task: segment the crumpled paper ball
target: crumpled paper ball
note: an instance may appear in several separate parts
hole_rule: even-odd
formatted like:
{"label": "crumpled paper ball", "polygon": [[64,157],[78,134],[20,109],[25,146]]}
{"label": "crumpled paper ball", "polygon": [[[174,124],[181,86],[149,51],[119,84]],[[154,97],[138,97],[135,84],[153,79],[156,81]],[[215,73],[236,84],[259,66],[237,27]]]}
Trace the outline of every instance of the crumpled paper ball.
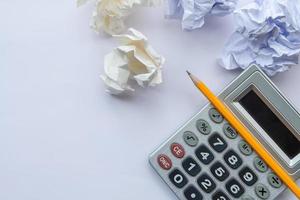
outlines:
{"label": "crumpled paper ball", "polygon": [[[124,21],[132,12],[135,7],[140,6],[152,6],[160,4],[160,0],[97,0],[94,12],[93,11],[92,18],[91,27],[95,32],[99,33],[100,29],[107,33],[111,35],[118,34],[122,33],[126,27]],[[80,6],[90,0],[77,0],[77,5]]]}
{"label": "crumpled paper ball", "polygon": [[300,46],[300,0],[258,0],[255,2],[247,5],[239,10],[236,11],[234,15],[237,22],[237,28],[230,38],[225,47],[219,61],[220,65],[229,70],[239,68],[246,69],[250,64],[254,63],[261,67],[269,76],[272,76],[279,72],[287,71],[292,66],[298,64],[299,60]]}
{"label": "crumpled paper ball", "polygon": [[199,28],[203,26],[205,22],[205,18],[209,15],[223,16],[233,12],[237,4],[237,0],[166,0],[165,6],[166,8],[165,14],[166,18],[177,19],[182,19],[182,28],[185,30],[193,30]]}
{"label": "crumpled paper ball", "polygon": [[100,75],[105,84],[109,93],[117,95],[133,91],[131,80],[135,81],[140,87],[155,86],[162,83],[162,73],[161,68],[165,61],[164,57],[160,56],[150,45],[147,38],[141,33],[136,30],[131,28],[129,29],[127,34],[112,36],[119,40],[120,46],[115,49],[110,53],[105,56],[104,63],[104,75]]}

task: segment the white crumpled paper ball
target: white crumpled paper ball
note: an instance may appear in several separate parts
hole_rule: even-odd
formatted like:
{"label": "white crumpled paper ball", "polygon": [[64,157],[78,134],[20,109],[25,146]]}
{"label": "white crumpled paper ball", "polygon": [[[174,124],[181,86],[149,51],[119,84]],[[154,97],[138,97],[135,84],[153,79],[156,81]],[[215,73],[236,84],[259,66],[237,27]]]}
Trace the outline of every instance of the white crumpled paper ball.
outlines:
{"label": "white crumpled paper ball", "polygon": [[101,75],[101,77],[104,82],[109,93],[117,95],[132,91],[134,91],[131,84],[131,80],[135,81],[139,85],[143,87],[152,86],[156,86],[162,82],[162,73],[161,68],[165,61],[164,57],[160,56],[151,46],[148,42],[148,39],[141,33],[136,30],[131,28],[129,29],[127,34],[117,35],[112,36],[119,40],[120,46],[116,48],[110,53],[105,56],[104,63],[104,75]]}
{"label": "white crumpled paper ball", "polygon": [[[92,16],[91,28],[97,33],[101,30],[111,35],[118,34],[122,33],[126,27],[124,21],[132,12],[135,7],[140,6],[151,6],[160,4],[160,0],[97,0],[96,3],[95,9]],[[79,6],[85,3],[90,0],[77,0],[77,5]]]}

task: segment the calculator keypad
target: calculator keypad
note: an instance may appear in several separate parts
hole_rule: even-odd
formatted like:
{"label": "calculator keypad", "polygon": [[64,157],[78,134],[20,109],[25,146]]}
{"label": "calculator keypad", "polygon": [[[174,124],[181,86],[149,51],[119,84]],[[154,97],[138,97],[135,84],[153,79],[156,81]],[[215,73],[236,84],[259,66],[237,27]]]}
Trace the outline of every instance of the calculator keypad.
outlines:
{"label": "calculator keypad", "polygon": [[215,108],[206,109],[206,115],[192,121],[188,126],[189,128],[178,134],[164,146],[163,151],[156,155],[156,161],[161,169],[162,175],[168,179],[167,183],[174,186],[170,187],[177,193],[181,200],[200,200],[204,199],[221,200],[225,200],[238,199],[245,200],[264,199],[273,200],[284,188],[282,181],[272,172],[261,158],[257,156],[249,144],[242,139],[231,125],[226,122]]}

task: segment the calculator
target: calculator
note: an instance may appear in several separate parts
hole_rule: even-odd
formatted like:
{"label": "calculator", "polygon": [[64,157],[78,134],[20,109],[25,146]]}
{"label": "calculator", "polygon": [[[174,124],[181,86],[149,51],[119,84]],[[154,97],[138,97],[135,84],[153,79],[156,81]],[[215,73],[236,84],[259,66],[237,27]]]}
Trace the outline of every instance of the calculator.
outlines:
{"label": "calculator", "polygon": [[[249,200],[273,200],[286,189],[285,185],[256,153],[247,142],[240,137],[238,133],[210,103],[202,109],[151,154],[149,160],[151,165],[180,200],[230,200],[234,199]],[[285,96],[278,89],[259,67],[252,65],[243,72],[220,93],[219,97],[233,113],[253,135],[266,150],[288,173],[296,181],[300,176],[300,114]]]}

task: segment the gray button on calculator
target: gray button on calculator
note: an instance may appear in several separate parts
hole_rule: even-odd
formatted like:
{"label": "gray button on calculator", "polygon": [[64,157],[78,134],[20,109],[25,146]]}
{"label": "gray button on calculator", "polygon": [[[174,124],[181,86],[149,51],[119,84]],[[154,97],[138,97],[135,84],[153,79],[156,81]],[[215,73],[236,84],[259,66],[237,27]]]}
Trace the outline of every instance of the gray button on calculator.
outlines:
{"label": "gray button on calculator", "polygon": [[267,165],[265,163],[260,157],[256,157],[254,160],[254,165],[257,170],[261,172],[266,172],[268,169]]}
{"label": "gray button on calculator", "polygon": [[268,173],[268,181],[271,186],[275,188],[280,188],[282,186],[282,182],[279,177],[275,174],[274,173],[270,173],[269,175]]}
{"label": "gray button on calculator", "polygon": [[225,125],[224,123],[223,129],[224,133],[227,137],[231,139],[235,139],[237,137],[237,133],[236,131],[230,124],[226,123]]}
{"label": "gray button on calculator", "polygon": [[216,123],[222,123],[224,119],[222,115],[214,108],[211,108],[209,111],[209,115],[212,121],[214,121]]}
{"label": "gray button on calculator", "polygon": [[255,187],[255,192],[259,198],[264,199],[268,199],[270,195],[270,192],[266,186],[262,184],[257,184]]}
{"label": "gray button on calculator", "polygon": [[188,131],[186,131],[185,133],[184,131],[183,138],[184,140],[188,145],[193,147],[197,145],[199,141],[198,137],[192,132]]}
{"label": "gray button on calculator", "polygon": [[198,121],[197,119],[196,126],[199,132],[205,135],[208,135],[211,131],[211,127],[208,123],[208,122],[202,119],[199,119]]}
{"label": "gray button on calculator", "polygon": [[251,147],[248,143],[243,140],[239,142],[238,147],[241,152],[242,154],[243,152],[243,154],[248,156],[252,154],[253,151]]}

